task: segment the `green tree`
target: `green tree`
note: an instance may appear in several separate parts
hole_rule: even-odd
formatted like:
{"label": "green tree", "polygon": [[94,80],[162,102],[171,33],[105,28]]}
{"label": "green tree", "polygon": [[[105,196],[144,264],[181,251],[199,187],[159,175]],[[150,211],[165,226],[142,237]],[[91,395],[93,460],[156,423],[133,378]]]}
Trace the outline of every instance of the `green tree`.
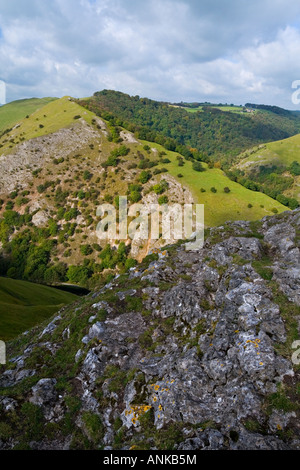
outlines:
{"label": "green tree", "polygon": [[205,170],[205,169],[201,163],[202,162],[197,161],[194,161],[192,165],[193,170],[200,172],[206,171]]}
{"label": "green tree", "polygon": [[89,278],[90,272],[88,268],[84,266],[78,266],[70,265],[67,271],[67,277],[69,281],[69,282],[83,286],[85,286]]}
{"label": "green tree", "polygon": [[150,171],[147,171],[143,170],[140,175],[139,177],[139,181],[143,184],[147,183],[150,179],[151,179],[152,175]]}
{"label": "green tree", "polygon": [[87,244],[85,245],[81,245],[80,250],[81,253],[85,256],[87,256],[93,253],[93,247],[92,249],[91,245]]}

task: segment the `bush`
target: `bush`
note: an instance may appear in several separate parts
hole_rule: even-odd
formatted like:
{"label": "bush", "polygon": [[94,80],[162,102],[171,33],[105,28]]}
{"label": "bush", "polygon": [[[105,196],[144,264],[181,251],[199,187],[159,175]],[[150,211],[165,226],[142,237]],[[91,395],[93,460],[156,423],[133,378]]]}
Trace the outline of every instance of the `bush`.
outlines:
{"label": "bush", "polygon": [[158,201],[159,205],[167,204],[168,202],[169,201],[167,196],[165,195],[164,195],[160,197],[159,196]]}
{"label": "bush", "polygon": [[156,194],[162,194],[168,189],[169,185],[166,180],[162,180],[160,183],[153,186],[152,189],[155,193]]}
{"label": "bush", "polygon": [[82,245],[80,248],[80,252],[85,256],[87,256],[93,253],[93,249],[90,245],[86,244],[88,245]]}
{"label": "bush", "polygon": [[300,163],[299,163],[296,161],[292,162],[292,163],[288,169],[289,169],[290,173],[294,176],[299,176],[300,174]]}
{"label": "bush", "polygon": [[147,171],[143,170],[145,171],[142,171],[139,177],[139,181],[143,184],[145,184],[150,180],[152,176],[151,172]]}
{"label": "bush", "polygon": [[211,187],[211,192],[216,193],[217,193],[217,189],[215,187]]}
{"label": "bush", "polygon": [[136,203],[140,201],[142,198],[142,196],[140,192],[138,191],[131,191],[129,195],[129,198],[132,203]]}
{"label": "bush", "polygon": [[224,193],[229,193],[230,192],[230,188],[228,187],[224,187]]}
{"label": "bush", "polygon": [[88,279],[90,274],[88,268],[83,266],[75,266],[73,265],[68,268],[67,275],[69,282],[76,284],[82,285],[86,285]]}
{"label": "bush", "polygon": [[70,209],[69,211],[65,212],[64,217],[65,220],[68,221],[69,221],[76,218],[78,215],[79,214],[77,209],[75,208]]}
{"label": "bush", "polygon": [[205,171],[204,167],[202,166],[201,162],[197,161],[194,161],[192,165],[193,170],[196,171],[201,172]]}
{"label": "bush", "polygon": [[83,179],[86,181],[92,180],[91,179],[93,175],[87,170],[85,170],[83,175]]}

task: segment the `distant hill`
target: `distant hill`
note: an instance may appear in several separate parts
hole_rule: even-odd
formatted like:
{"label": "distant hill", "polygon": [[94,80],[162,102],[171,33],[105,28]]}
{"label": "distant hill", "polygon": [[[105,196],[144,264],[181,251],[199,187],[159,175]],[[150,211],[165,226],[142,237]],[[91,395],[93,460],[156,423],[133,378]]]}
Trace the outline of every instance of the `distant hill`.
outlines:
{"label": "distant hill", "polygon": [[156,101],[109,90],[105,90],[95,93],[92,97],[78,102],[105,119],[109,119],[135,132],[138,137],[164,144],[168,149],[178,151],[183,147],[197,149],[202,160],[206,161],[211,160],[221,162],[223,168],[229,168],[241,152],[258,144],[287,138],[300,132],[300,117],[288,111],[279,113],[277,108],[259,109],[254,113],[249,114],[233,112],[225,112],[221,109],[210,106],[203,106],[200,112],[187,113],[186,109],[179,106],[172,106],[168,103]]}

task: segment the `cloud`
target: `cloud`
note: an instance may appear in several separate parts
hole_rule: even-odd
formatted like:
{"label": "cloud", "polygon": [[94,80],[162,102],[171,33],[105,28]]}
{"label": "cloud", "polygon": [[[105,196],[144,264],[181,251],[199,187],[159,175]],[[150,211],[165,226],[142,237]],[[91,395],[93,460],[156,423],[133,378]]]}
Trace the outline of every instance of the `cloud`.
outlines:
{"label": "cloud", "polygon": [[0,0],[0,77],[7,82],[8,99],[14,99],[33,96],[62,96],[66,94],[74,96],[86,96],[103,88],[112,88],[132,94],[170,101],[189,100],[202,100],[234,102],[240,104],[250,100],[291,107],[291,82],[300,78],[300,68],[298,62],[300,43],[299,29],[300,5],[298,1],[266,0],[176,0],[56,0],[47,3],[36,0]]}

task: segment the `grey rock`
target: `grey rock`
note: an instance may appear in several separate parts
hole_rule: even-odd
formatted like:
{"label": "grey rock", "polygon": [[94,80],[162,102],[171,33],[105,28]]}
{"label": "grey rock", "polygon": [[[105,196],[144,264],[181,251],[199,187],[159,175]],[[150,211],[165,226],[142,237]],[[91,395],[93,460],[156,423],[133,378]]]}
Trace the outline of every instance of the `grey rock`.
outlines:
{"label": "grey rock", "polygon": [[[87,298],[80,312],[85,321],[81,337],[76,330],[74,357],[75,377],[69,378],[68,389],[57,394],[54,379],[43,379],[17,402],[11,401],[5,395],[0,401],[4,412],[18,408],[22,402],[29,400],[42,407],[46,422],[61,422],[66,412],[66,395],[73,392],[82,405],[75,418],[75,427],[85,431],[83,413],[87,411],[100,417],[103,427],[102,448],[111,449],[118,434],[116,423],[120,425],[124,436],[124,450],[132,440],[144,440],[140,419],[143,413],[151,411],[157,433],[177,422],[184,431],[175,446],[179,450],[280,450],[300,448],[299,409],[287,413],[274,408],[270,414],[265,413],[271,395],[278,391],[278,385],[287,383],[286,393],[295,392],[298,373],[287,353],[291,321],[300,330],[300,323],[293,307],[288,321],[283,317],[282,304],[277,302],[272,290],[275,284],[283,294],[280,298],[294,305],[299,305],[300,264],[298,255],[300,210],[262,220],[259,238],[245,236],[250,232],[251,226],[248,222],[237,222],[211,231],[220,242],[215,243],[209,236],[202,251],[188,252],[183,245],[161,255],[147,268],[130,270],[129,279],[144,280],[142,287],[121,292],[117,277],[102,289]],[[42,351],[54,360],[61,347],[59,341],[71,341],[75,328],[70,314],[70,325],[66,325],[64,335],[55,343],[50,339],[45,343],[27,343],[22,354],[19,349],[11,361],[13,365],[0,376],[0,386],[10,388],[36,373],[43,374]],[[273,275],[272,284],[265,280],[256,270],[253,261],[262,260],[268,255],[268,266]],[[144,303],[141,311],[127,311],[122,307],[125,297],[139,295]],[[30,444],[33,448],[64,448],[71,441],[49,442],[44,439]],[[26,369],[26,360],[39,349],[41,353],[36,369]],[[263,428],[266,433],[250,432],[245,426],[251,420]],[[117,296],[120,302],[107,302],[100,297],[109,290]],[[59,321],[57,317],[40,334],[52,333]],[[105,322],[97,321],[97,311],[104,309],[108,312]],[[15,443],[2,440],[1,448],[13,447]],[[208,429],[202,429],[200,423],[212,423]],[[150,437],[147,443],[152,449],[156,444]],[[278,431],[283,431],[283,439],[278,438]]]}
{"label": "grey rock", "polygon": [[43,406],[48,405],[54,402],[58,395],[55,389],[56,379],[45,378],[40,380],[32,389],[32,396],[30,399],[31,402],[39,406]]}
{"label": "grey rock", "polygon": [[91,340],[93,339],[97,339],[100,340],[102,336],[105,331],[105,328],[104,324],[100,322],[96,322],[89,330],[88,334],[84,337],[82,338],[82,342],[86,344]]}

